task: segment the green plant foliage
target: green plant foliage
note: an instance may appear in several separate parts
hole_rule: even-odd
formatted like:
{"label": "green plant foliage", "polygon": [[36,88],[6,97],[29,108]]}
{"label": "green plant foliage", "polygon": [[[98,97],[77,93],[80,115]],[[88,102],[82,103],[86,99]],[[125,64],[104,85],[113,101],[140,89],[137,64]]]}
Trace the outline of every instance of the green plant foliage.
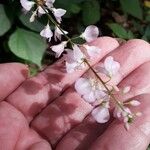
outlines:
{"label": "green plant foliage", "polygon": [[82,18],[84,25],[88,25],[97,23],[100,19],[100,6],[97,0],[87,0],[89,1],[85,1],[83,4],[82,9]]}
{"label": "green plant foliage", "polygon": [[8,42],[11,51],[17,56],[21,58],[29,61],[38,65],[39,66],[41,66],[41,62],[44,52],[46,48],[46,44],[44,40],[40,37],[40,35],[33,32],[27,31],[19,28],[10,36],[9,43]]}
{"label": "green plant foliage", "polygon": [[19,18],[23,25],[24,25],[30,29],[34,31],[40,32],[44,27],[44,25],[36,19],[34,22],[30,22],[29,20],[32,14],[31,11],[30,13],[24,14],[22,13],[19,17]]}
{"label": "green plant foliage", "polygon": [[146,28],[143,36],[142,39],[146,40],[150,39],[150,26],[149,24]]}
{"label": "green plant foliage", "polygon": [[141,7],[140,1],[138,0],[120,0],[121,5],[125,13],[127,13],[137,18],[142,20],[143,18],[143,11]]}
{"label": "green plant foliage", "polygon": [[120,25],[116,23],[111,23],[107,25],[109,26],[109,27],[113,32],[113,33],[119,37],[119,38],[128,39],[134,38],[134,36],[132,32],[131,31],[127,31]]}
{"label": "green plant foliage", "polygon": [[4,7],[4,5],[0,4],[0,36],[4,35],[11,27],[11,22],[7,15],[6,14]]}

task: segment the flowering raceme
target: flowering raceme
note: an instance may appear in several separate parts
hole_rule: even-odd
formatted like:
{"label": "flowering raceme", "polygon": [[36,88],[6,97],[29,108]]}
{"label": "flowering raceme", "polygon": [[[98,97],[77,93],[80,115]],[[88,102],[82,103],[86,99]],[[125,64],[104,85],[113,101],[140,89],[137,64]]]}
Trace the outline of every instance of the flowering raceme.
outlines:
{"label": "flowering raceme", "polygon": [[[86,69],[90,69],[82,77],[76,80],[74,88],[77,92],[85,101],[89,103],[94,107],[91,113],[94,119],[99,123],[106,123],[110,118],[110,114],[109,110],[110,106],[110,101],[114,101],[115,107],[113,112],[113,116],[124,123],[125,128],[128,130],[130,124],[136,116],[140,116],[141,114],[140,112],[132,113],[129,106],[139,106],[140,102],[137,100],[130,100],[126,102],[122,102],[115,97],[115,95],[123,94],[127,94],[131,90],[132,86],[127,86],[120,90],[116,85],[111,85],[109,81],[116,75],[119,73],[121,67],[120,63],[111,56],[106,57],[105,60],[94,67],[91,65],[91,61],[101,54],[102,50],[98,47],[94,46],[91,46],[89,42],[94,41],[99,35],[99,30],[95,25],[91,25],[85,28],[85,29],[80,36],[74,38],[70,38],[67,31],[63,30],[61,27],[62,18],[65,14],[66,10],[59,8],[55,8],[54,5],[55,0],[40,0],[34,1],[24,0],[20,0],[21,5],[26,12],[33,11],[29,22],[33,22],[36,18],[42,15],[47,15],[48,22],[40,33],[41,36],[45,38],[50,42],[53,37],[55,41],[59,42],[59,44],[50,46],[51,50],[55,53],[56,58],[60,57],[66,52],[64,57],[65,61],[66,73],[73,73],[79,70]],[[77,38],[82,38],[87,43],[81,44],[74,43],[72,40]],[[109,80],[106,81],[100,76],[103,75]],[[51,28],[51,23],[53,24],[53,28]],[[67,48],[68,44],[71,47]],[[62,41],[63,38],[67,38]]]}

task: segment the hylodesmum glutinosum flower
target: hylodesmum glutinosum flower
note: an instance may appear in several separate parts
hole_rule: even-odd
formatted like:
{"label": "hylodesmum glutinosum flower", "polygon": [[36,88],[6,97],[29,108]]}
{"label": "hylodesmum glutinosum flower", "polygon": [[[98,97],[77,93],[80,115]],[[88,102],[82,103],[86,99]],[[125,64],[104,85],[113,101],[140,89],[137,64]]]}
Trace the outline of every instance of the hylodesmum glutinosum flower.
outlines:
{"label": "hylodesmum glutinosum flower", "polygon": [[54,15],[58,23],[61,23],[62,19],[62,17],[66,12],[66,10],[65,9],[57,8],[59,9],[53,8],[51,8],[52,12]]}
{"label": "hylodesmum glutinosum flower", "polygon": [[66,48],[67,42],[68,41],[65,41],[61,42],[61,43],[57,45],[51,46],[52,52],[53,50],[56,54],[56,58],[59,58],[64,51],[65,46]]}
{"label": "hylodesmum glutinosum flower", "polygon": [[89,103],[94,103],[95,101],[99,101],[100,104],[103,100],[103,99],[107,94],[106,95],[105,90],[103,86],[97,79],[93,78],[82,78],[84,77],[80,78],[75,82],[75,88],[77,92],[78,93],[82,96],[85,101]]}
{"label": "hylodesmum glutinosum flower", "polygon": [[47,38],[49,42],[50,42],[53,35],[53,31],[52,33],[50,26],[49,27],[49,22],[45,27],[40,33],[41,36]]}
{"label": "hylodesmum glutinosum flower", "polygon": [[68,54],[66,56],[66,69],[67,73],[72,73],[77,70],[79,70],[85,68],[86,64],[85,65],[84,60],[86,57],[81,51],[79,47],[78,46],[74,44],[73,46],[73,50],[68,50]]}
{"label": "hylodesmum glutinosum flower", "polygon": [[54,4],[55,0],[38,0],[34,1],[24,0],[20,0],[20,2],[22,6],[26,11],[30,11],[33,6],[34,8],[34,6],[36,3],[38,8],[39,7],[38,9],[39,13],[43,14],[46,13],[42,10],[40,9],[42,9],[41,6],[41,5],[44,6],[44,5],[48,7],[49,9],[53,7],[53,2]]}
{"label": "hylodesmum glutinosum flower", "polygon": [[104,123],[108,122],[110,118],[109,107],[107,106],[109,106],[108,102],[106,103],[105,103],[93,109],[92,113],[91,113],[93,117],[96,121],[96,122],[100,123]]}
{"label": "hylodesmum glutinosum flower", "polygon": [[101,63],[99,64],[95,67],[96,71],[104,74],[110,78],[111,78],[118,73],[118,72],[120,68],[120,63],[114,60],[115,59],[111,56],[109,56],[105,58],[104,63]]}
{"label": "hylodesmum glutinosum flower", "polygon": [[20,0],[20,2],[22,6],[26,11],[30,11],[31,9],[35,4],[35,2],[27,0]]}
{"label": "hylodesmum glutinosum flower", "polygon": [[92,60],[94,58],[95,60],[95,57],[99,56],[102,50],[98,47],[94,46],[90,46],[86,44],[83,45],[83,46],[87,51],[87,53]]}
{"label": "hylodesmum glutinosum flower", "polygon": [[[64,30],[61,31],[58,27],[55,27],[54,36],[55,41],[57,41],[58,38],[61,42],[61,36],[64,35],[63,33],[68,34],[68,32]],[[62,31],[63,31],[64,32],[62,32]]]}
{"label": "hylodesmum glutinosum flower", "polygon": [[89,26],[85,29],[85,31],[79,36],[82,38],[86,40],[86,42],[91,42],[95,40],[95,38],[96,40],[99,35],[99,30],[95,25],[91,25]]}
{"label": "hylodesmum glutinosum flower", "polygon": [[[117,105],[116,106],[114,110],[113,115],[113,116],[121,121],[125,122],[124,123],[124,127],[125,125],[126,130],[129,130],[130,125],[133,121],[136,116],[141,116],[141,112],[132,113],[131,111],[127,106],[127,105],[132,106],[139,106],[140,104],[141,103],[137,100],[131,100],[127,102],[123,102],[125,103],[119,101],[120,105],[121,106]],[[130,86],[126,86],[123,90],[124,95],[125,94],[129,92],[131,88]]]}

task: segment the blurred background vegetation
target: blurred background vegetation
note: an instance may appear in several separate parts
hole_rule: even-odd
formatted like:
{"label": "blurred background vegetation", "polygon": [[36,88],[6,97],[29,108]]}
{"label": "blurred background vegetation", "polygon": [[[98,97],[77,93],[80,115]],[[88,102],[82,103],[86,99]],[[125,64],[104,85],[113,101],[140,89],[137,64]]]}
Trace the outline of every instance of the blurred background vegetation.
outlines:
{"label": "blurred background vegetation", "polygon": [[[65,30],[69,31],[71,37],[80,34],[88,25],[95,24],[99,27],[100,31],[100,36],[105,36],[105,35],[123,39],[128,40],[128,39],[137,38],[143,39],[150,42],[150,1],[146,0],[56,0],[55,4],[56,8],[63,8],[67,10],[67,12],[63,19],[62,25]],[[31,13],[24,14],[20,5],[19,0],[1,0],[0,9],[0,62],[21,62],[29,65],[31,69],[31,73],[34,74],[42,67],[52,63],[55,61],[54,54],[49,50],[50,43],[47,43],[44,39],[40,37],[39,33],[44,27],[47,23],[46,15],[37,19],[34,23],[30,23],[29,20]],[[53,45],[55,43],[52,41]]]}

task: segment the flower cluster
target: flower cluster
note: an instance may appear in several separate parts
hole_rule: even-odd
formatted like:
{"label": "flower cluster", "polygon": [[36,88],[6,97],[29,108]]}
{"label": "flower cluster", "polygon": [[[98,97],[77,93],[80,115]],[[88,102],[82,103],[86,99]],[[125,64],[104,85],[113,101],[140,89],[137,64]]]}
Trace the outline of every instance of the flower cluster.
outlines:
{"label": "flower cluster", "polygon": [[[92,115],[98,123],[104,123],[108,121],[110,117],[110,111],[109,113],[110,104],[110,100],[113,100],[115,102],[116,106],[113,113],[115,118],[117,118],[122,121],[123,121],[126,129],[129,129],[129,124],[131,123],[135,116],[140,116],[141,114],[140,112],[132,113],[128,106],[136,106],[140,105],[140,102],[136,100],[131,100],[127,102],[121,102],[120,100],[116,99],[115,94],[120,93],[120,89],[116,86],[108,84],[112,77],[116,75],[119,71],[121,66],[119,62],[118,62],[111,56],[106,57],[103,63],[101,63],[94,67],[90,65],[92,60],[99,56],[102,50],[95,46],[91,46],[87,44],[80,45],[73,42],[71,38],[68,37],[68,32],[62,29],[60,26],[62,20],[62,16],[66,14],[66,10],[59,8],[55,8],[53,4],[54,4],[55,0],[38,0],[34,1],[24,0],[19,0],[24,10],[27,12],[34,9],[31,17],[30,22],[34,21],[36,17],[46,14],[48,17],[48,23],[40,33],[41,36],[45,38],[50,42],[53,35],[55,41],[59,40],[60,42],[59,44],[51,46],[51,50],[56,53],[54,54],[58,59],[62,55],[65,50],[66,52],[65,58],[66,64],[66,73],[72,73],[78,70],[84,69],[87,66],[92,73],[93,74],[87,73],[82,77],[78,79],[75,83],[75,89],[81,96],[84,100],[94,106],[92,113]],[[91,42],[96,39],[99,35],[99,31],[97,27],[93,25],[89,25],[84,31],[81,35],[76,38],[83,38],[87,43]],[[128,86],[121,90],[124,95],[129,92],[132,87]],[[54,30],[53,32],[50,26],[50,21],[54,26]],[[101,75],[105,76],[105,78],[110,80],[104,81],[101,77]],[[66,39],[65,41],[61,41],[62,34]],[[67,48],[69,42],[71,45],[71,49]]]}

